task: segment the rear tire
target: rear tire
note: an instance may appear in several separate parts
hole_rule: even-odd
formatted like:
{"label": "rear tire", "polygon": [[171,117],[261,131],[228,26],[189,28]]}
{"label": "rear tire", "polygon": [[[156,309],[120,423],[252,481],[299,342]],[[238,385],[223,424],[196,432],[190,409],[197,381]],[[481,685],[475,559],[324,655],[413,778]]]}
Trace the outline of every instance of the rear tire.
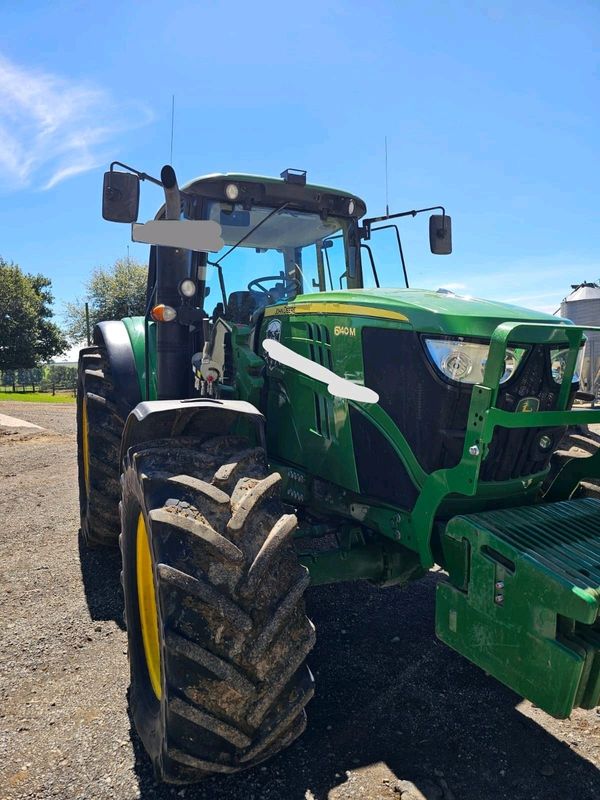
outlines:
{"label": "rear tire", "polygon": [[77,434],[80,516],[81,536],[88,546],[117,546],[120,527],[118,508],[120,494],[120,468],[119,463],[121,439],[125,421],[117,410],[108,360],[104,351],[98,345],[82,349],[79,356],[77,394]]}
{"label": "rear tire", "polygon": [[[306,569],[299,564],[291,539],[297,523],[295,515],[287,514],[278,497],[280,475],[267,473],[264,451],[237,437],[216,437],[205,442],[186,438],[149,442],[130,449],[124,463],[121,504],[123,575],[131,676],[130,704],[135,726],[161,780],[186,784],[214,774],[227,774],[252,767],[286,747],[302,733],[306,724],[305,705],[313,695],[313,678],[304,661],[315,640],[314,627],[305,615],[303,593],[310,580]],[[155,596],[155,624],[148,625],[148,591]],[[147,536],[152,565],[147,566],[140,536]]]}

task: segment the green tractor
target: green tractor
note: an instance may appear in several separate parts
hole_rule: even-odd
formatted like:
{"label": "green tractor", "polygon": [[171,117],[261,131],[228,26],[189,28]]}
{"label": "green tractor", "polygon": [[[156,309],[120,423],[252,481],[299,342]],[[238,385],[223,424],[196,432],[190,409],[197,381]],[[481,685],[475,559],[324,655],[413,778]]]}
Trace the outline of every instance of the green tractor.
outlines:
{"label": "green tractor", "polygon": [[[600,502],[582,492],[583,480],[600,476],[599,457],[576,458],[558,449],[567,427],[599,421],[600,411],[573,410],[584,330],[565,320],[503,304],[409,288],[396,219],[422,210],[365,219],[365,203],[350,193],[306,183],[306,173],[288,169],[277,179],[238,174],[208,175],[179,188],[172,167],[164,167],[159,180],[115,161],[104,177],[103,218],[132,225],[132,239],[150,244],[146,316],[100,323],[80,357],[77,404],[81,535],[89,546],[120,544],[131,675],[130,701],[133,720],[160,779],[181,783],[253,767],[292,743],[304,730],[314,681],[306,662],[316,631],[305,613],[304,594],[310,585],[362,579],[382,587],[407,585],[438,563],[449,576],[436,587],[436,634],[442,641],[554,717],[566,718],[575,707],[592,708],[600,702]],[[397,243],[407,288],[381,289],[370,240],[383,228]],[[166,200],[153,221],[137,224],[140,179],[163,186]],[[434,207],[429,226],[432,252],[451,252],[451,225],[443,207]]]}

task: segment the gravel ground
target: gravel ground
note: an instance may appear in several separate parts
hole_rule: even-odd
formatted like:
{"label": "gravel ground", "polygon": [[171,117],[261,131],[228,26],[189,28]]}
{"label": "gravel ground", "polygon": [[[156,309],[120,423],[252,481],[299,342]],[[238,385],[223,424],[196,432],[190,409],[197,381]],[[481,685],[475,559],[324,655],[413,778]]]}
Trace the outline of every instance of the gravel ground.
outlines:
{"label": "gravel ground", "polygon": [[45,432],[18,433],[0,428],[0,721],[0,800],[61,798],[87,800],[180,797],[201,800],[345,800],[356,799],[500,800],[590,800],[600,795],[600,715],[578,709],[568,721],[557,721],[523,701],[437,641],[433,633],[435,573],[405,590],[377,590],[359,583],[310,589],[307,600],[309,614],[317,626],[318,642],[309,662],[317,680],[317,694],[309,706],[309,729],[290,749],[254,771],[185,788],[156,785],[127,713],[128,670],[119,578],[119,555],[115,552],[79,551],[75,449],[75,406],[4,402],[1,411],[45,427]]}

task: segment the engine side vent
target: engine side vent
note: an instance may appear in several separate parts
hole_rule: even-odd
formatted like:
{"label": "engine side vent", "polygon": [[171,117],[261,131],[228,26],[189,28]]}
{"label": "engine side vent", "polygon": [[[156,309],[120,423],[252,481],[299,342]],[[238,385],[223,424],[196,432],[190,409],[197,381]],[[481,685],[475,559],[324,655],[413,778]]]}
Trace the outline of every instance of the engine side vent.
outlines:
{"label": "engine side vent", "polygon": [[322,395],[315,393],[314,395],[315,411],[315,431],[325,438],[331,439],[330,403],[326,400],[328,399]]}
{"label": "engine side vent", "polygon": [[331,349],[331,343],[329,330],[325,325],[313,324],[307,324],[307,339],[309,343],[309,357],[315,362],[331,370],[333,369],[333,363]]}
{"label": "engine side vent", "polygon": [[[308,345],[310,359],[316,363],[333,371],[333,362],[331,350],[331,342],[329,330],[327,326],[309,322],[306,326],[306,337]],[[314,396],[315,418],[315,431],[324,438],[331,439],[333,412],[331,400],[328,396],[315,392]]]}

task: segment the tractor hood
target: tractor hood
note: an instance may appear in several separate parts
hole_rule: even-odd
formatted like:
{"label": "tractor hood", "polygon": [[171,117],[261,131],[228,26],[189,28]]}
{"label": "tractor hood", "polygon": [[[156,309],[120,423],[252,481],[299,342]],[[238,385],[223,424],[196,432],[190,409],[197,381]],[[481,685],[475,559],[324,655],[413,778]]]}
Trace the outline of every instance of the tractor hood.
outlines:
{"label": "tractor hood", "polygon": [[457,295],[449,292],[417,289],[381,288],[373,289],[345,290],[298,296],[292,305],[310,303],[314,312],[318,313],[316,306],[324,304],[323,313],[343,313],[340,304],[350,305],[349,314],[360,316],[359,307],[390,311],[390,318],[402,322],[401,316],[406,317],[406,323],[416,331],[437,334],[453,334],[465,336],[490,337],[497,326],[505,321],[518,321],[544,323],[556,325],[572,325],[569,320],[508,304]]}

